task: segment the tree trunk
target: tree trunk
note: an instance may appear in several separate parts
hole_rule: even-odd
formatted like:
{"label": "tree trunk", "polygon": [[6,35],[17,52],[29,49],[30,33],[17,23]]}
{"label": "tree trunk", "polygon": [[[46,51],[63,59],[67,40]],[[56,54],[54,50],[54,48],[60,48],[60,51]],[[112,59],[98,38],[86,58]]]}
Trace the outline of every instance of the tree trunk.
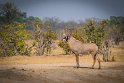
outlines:
{"label": "tree trunk", "polygon": [[38,55],[40,56],[44,54],[44,49],[45,45],[43,43],[43,37],[42,39],[41,34],[38,39]]}

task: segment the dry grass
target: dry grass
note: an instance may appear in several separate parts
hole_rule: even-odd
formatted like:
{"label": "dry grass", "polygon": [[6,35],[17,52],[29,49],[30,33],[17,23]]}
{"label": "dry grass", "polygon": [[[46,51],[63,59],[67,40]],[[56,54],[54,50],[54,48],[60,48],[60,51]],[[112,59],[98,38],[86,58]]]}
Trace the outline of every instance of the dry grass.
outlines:
{"label": "dry grass", "polygon": [[[75,56],[71,55],[60,55],[64,53],[62,49],[58,47],[58,48],[53,50],[51,55],[47,56],[46,55],[40,56],[19,56],[5,57],[1,57],[0,60],[0,64],[40,64],[55,63],[75,63]],[[120,46],[116,46],[115,48],[112,48],[112,52],[111,57],[114,56],[116,61],[119,61],[124,62],[124,42],[121,42]],[[80,56],[80,62],[85,63],[85,62],[87,63],[91,63],[92,61],[92,56],[88,55],[84,56]]]}
{"label": "dry grass", "polygon": [[[0,64],[42,64],[57,63],[75,63],[75,57],[71,55],[60,55],[56,56],[58,55],[54,56],[47,56],[43,55],[45,56],[29,56],[31,57],[25,56],[18,56],[8,57],[0,58]],[[80,58],[80,62],[90,62],[88,61],[92,62],[92,57],[90,56],[81,56]]]}
{"label": "dry grass", "polygon": [[112,48],[112,55],[110,56],[115,56],[116,61],[123,62],[124,62],[124,42],[121,42],[119,46],[115,46],[115,48]]}

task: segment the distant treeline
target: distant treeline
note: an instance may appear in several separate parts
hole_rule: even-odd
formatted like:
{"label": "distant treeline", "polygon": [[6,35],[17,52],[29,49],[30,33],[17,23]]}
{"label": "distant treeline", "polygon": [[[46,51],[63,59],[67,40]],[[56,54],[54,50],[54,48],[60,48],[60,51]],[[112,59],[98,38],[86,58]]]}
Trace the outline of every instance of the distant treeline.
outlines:
{"label": "distant treeline", "polygon": [[[0,56],[4,56],[21,55],[31,55],[32,48],[34,47],[38,48],[36,50],[36,55],[43,55],[45,52],[50,53],[52,45],[56,39],[62,39],[64,35],[63,36],[64,33],[67,29],[71,31],[72,35],[77,39],[83,42],[91,42],[95,43],[100,47],[105,40],[110,39],[114,41],[118,41],[123,40],[124,36],[124,17],[122,16],[110,16],[110,18],[106,19],[100,19],[92,18],[86,19],[84,22],[83,20],[78,22],[72,20],[67,22],[65,22],[56,17],[40,19],[40,18],[32,16],[27,16],[27,13],[22,11],[16,6],[12,3],[8,2],[4,4],[0,4]],[[33,40],[33,44],[30,46],[28,46],[25,42],[26,40],[30,40],[29,39]],[[67,50],[68,46],[62,47],[67,44],[60,42],[60,46]]]}

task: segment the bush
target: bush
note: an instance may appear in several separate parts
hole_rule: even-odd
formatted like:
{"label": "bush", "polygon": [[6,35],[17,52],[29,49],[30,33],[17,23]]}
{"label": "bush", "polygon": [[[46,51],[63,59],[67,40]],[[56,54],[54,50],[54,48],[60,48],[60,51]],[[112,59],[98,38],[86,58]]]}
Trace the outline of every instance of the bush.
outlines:
{"label": "bush", "polygon": [[1,31],[0,36],[0,45],[2,50],[0,50],[1,55],[7,56],[11,56],[19,54],[24,55],[25,53],[25,40],[27,39],[28,35],[25,29],[24,28],[25,25],[24,24],[15,22],[16,23],[12,23],[7,25],[3,25],[0,27]]}
{"label": "bush", "polygon": [[58,45],[62,48],[63,48],[63,49],[67,55],[68,54],[71,52],[71,51],[67,43],[68,42],[62,41],[60,41]]}

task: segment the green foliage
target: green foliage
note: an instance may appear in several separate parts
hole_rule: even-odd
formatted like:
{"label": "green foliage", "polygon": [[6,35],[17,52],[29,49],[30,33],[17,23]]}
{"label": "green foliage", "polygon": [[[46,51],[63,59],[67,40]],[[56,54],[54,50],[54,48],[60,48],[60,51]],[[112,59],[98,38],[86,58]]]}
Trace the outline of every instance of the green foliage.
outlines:
{"label": "green foliage", "polygon": [[111,16],[109,20],[109,24],[111,28],[110,27],[111,31],[112,32],[108,32],[113,36],[113,38],[115,41],[115,43],[117,39],[118,40],[120,41],[120,39],[124,39],[124,17],[122,16]]}
{"label": "green foliage", "polygon": [[25,12],[21,12],[13,3],[8,2],[4,4],[0,4],[0,25],[1,23],[0,28],[0,32],[1,30],[0,35],[0,54],[6,56],[10,56],[19,54],[21,55],[25,55],[26,53],[26,46],[25,41],[28,37],[27,31],[26,31],[25,27],[25,23],[24,18],[26,18],[26,14]]}
{"label": "green foliage", "polygon": [[80,28],[78,29],[74,29],[72,33],[72,36],[78,40],[84,43],[88,42],[87,41],[87,37],[86,32],[84,28]]}
{"label": "green foliage", "polygon": [[30,56],[32,51],[32,49],[35,45],[37,43],[33,42],[32,46],[29,47],[28,45],[25,45],[25,50],[24,54],[28,56]]}
{"label": "green foliage", "polygon": [[88,37],[87,41],[89,42],[96,43],[100,48],[106,36],[106,29],[105,31],[107,24],[107,22],[103,20],[104,21],[99,22],[95,22],[97,21],[91,19],[90,21],[89,19],[89,23],[88,21],[85,28],[86,32],[86,34]]}
{"label": "green foliage", "polygon": [[34,23],[33,27],[34,25],[34,29],[35,35],[34,33],[35,37],[35,41],[37,42],[38,48],[37,46],[37,51],[38,55],[42,55],[46,52],[45,51],[48,53],[52,52],[51,51],[51,46],[53,42],[57,37],[56,33],[53,31],[52,30],[50,27],[49,21],[46,25],[47,25],[46,28],[48,29],[44,30],[43,26],[43,22],[37,18],[35,19],[33,25]]}
{"label": "green foliage", "polygon": [[111,25],[114,25],[112,24],[116,25],[120,24],[124,24],[124,17],[122,16],[110,16],[110,19],[109,20]]}
{"label": "green foliage", "polygon": [[46,49],[46,52],[49,53],[51,52],[51,46],[55,39],[57,39],[57,36],[55,32],[53,32],[50,28],[45,32],[43,34],[43,44],[45,45],[44,49]]}
{"label": "green foliage", "polygon": [[1,43],[0,43],[3,50],[0,51],[1,55],[10,56],[19,54],[24,55],[25,51],[25,40],[27,39],[28,35],[25,29],[24,28],[24,24],[19,23],[15,22],[17,23],[13,23],[6,25],[4,25],[0,27],[2,32],[0,34],[0,39]]}
{"label": "green foliage", "polygon": [[43,33],[42,28],[43,30],[43,24],[42,20],[41,20],[38,18],[30,17],[30,18],[33,23],[32,23],[34,34],[33,33],[34,37],[34,40],[36,48],[37,52],[36,50],[37,55],[40,55],[38,56],[43,55],[44,51],[43,38]]}
{"label": "green foliage", "polygon": [[58,45],[62,48],[63,48],[63,49],[67,55],[68,53],[69,55],[70,50],[71,51],[67,43],[68,42],[62,41],[60,41]]}
{"label": "green foliage", "polygon": [[43,33],[44,41],[49,41],[57,38],[56,35],[55,31],[54,33],[50,28],[45,32]]}
{"label": "green foliage", "polygon": [[0,22],[3,23],[11,23],[17,21],[19,20],[17,19],[23,19],[21,18],[26,17],[26,13],[25,12],[21,12],[13,3],[8,2],[4,4],[0,4],[0,17],[3,19],[0,19]]}

